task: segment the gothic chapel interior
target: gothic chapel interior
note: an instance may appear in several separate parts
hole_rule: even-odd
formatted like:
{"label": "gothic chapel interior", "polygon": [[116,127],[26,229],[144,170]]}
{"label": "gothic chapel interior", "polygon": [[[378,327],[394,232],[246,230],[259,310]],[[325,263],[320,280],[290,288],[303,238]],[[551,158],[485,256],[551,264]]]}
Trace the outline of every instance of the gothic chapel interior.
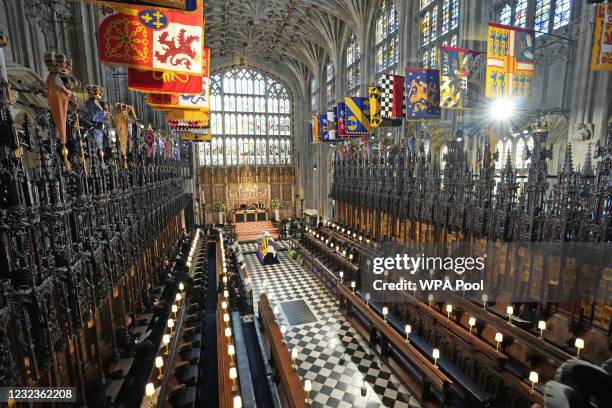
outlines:
{"label": "gothic chapel interior", "polygon": [[612,406],[612,0],[0,0],[0,407],[218,408],[608,408]]}

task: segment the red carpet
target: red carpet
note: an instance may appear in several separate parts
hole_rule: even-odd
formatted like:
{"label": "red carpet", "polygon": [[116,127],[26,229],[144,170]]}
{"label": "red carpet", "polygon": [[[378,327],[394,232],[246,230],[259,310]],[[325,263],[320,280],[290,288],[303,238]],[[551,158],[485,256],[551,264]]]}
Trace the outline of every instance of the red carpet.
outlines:
{"label": "red carpet", "polygon": [[253,241],[257,239],[258,235],[263,231],[267,231],[277,240],[279,235],[277,229],[273,225],[271,221],[264,221],[262,222],[250,222],[234,223],[235,228],[236,238],[239,242],[249,241]]}

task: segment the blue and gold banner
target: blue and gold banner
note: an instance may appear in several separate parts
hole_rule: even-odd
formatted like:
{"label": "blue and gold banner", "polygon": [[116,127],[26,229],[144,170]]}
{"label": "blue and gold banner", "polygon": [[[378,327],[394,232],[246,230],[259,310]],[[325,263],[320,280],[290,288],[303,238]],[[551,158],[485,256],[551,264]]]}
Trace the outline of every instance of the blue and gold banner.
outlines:
{"label": "blue and gold banner", "polygon": [[372,129],[370,118],[369,99],[366,97],[354,97],[346,96],[344,102],[346,106],[345,113],[345,127],[346,135],[351,136],[356,136],[365,135],[371,133]]}
{"label": "blue and gold banner", "polygon": [[406,68],[406,76],[405,80],[406,86],[406,119],[410,121],[420,121],[440,119],[441,115],[440,102],[440,79],[439,70],[434,69],[416,68]]}
{"label": "blue and gold banner", "polygon": [[526,98],[531,95],[535,65],[534,61],[535,41],[534,31],[516,27],[490,23],[488,27],[488,42],[486,80],[486,96],[492,98],[504,97],[509,98],[515,97]]}
{"label": "blue and gold banner", "polygon": [[484,65],[483,60],[483,54],[477,51],[466,49],[444,46],[440,46],[439,50],[440,66],[440,107],[446,109],[459,109],[474,108],[482,92],[482,78],[484,74],[483,69]]}
{"label": "blue and gold banner", "polygon": [[329,138],[328,133],[328,123],[327,114],[325,113],[321,115],[319,115],[320,127],[320,141],[323,142],[327,142]]}
{"label": "blue and gold banner", "polygon": [[333,142],[337,140],[337,108],[333,107],[332,109],[326,113],[326,123],[327,131],[326,135],[322,135],[322,142]]}

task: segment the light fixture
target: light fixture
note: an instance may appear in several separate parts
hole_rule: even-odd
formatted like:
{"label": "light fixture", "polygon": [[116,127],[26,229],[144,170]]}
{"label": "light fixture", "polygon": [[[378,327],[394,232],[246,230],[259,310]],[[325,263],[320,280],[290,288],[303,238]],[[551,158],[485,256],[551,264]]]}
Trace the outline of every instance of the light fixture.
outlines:
{"label": "light fixture", "polygon": [[306,393],[306,403],[310,405],[310,401],[309,394],[310,393],[312,389],[312,385],[311,380],[306,379],[304,385],[304,389]]}
{"label": "light fixture", "polygon": [[382,313],[384,317],[384,321],[388,320],[387,319],[388,309],[386,306],[384,308],[383,306]]}
{"label": "light fixture", "polygon": [[177,293],[175,297],[175,300],[178,302],[180,302],[182,298],[181,294],[179,293]]}
{"label": "light fixture", "polygon": [[226,300],[229,296],[229,292],[226,290],[224,290],[223,293],[224,298],[226,298]]}
{"label": "light fixture", "polygon": [[294,369],[298,369],[297,368],[295,363],[298,357],[298,352],[297,348],[293,348],[291,351],[291,355],[292,365]]}
{"label": "light fixture", "polygon": [[446,310],[448,319],[450,319],[450,313],[452,313],[453,308],[451,304],[447,304],[446,306]]}
{"label": "light fixture", "polygon": [[531,383],[532,384],[531,389],[531,393],[535,392],[534,391],[535,386],[538,382],[539,380],[539,376],[537,372],[533,371],[531,371],[529,375],[529,380]]}
{"label": "light fixture", "polygon": [[232,381],[233,387],[232,385],[232,390],[235,391],[236,391],[237,387],[236,384],[237,372],[236,367],[230,367],[229,370],[229,377]]}
{"label": "light fixture", "polygon": [[508,315],[508,323],[511,324],[512,314],[513,316],[513,311],[514,311],[512,306],[507,306],[506,312]]}
{"label": "light fixture", "polygon": [[579,358],[580,351],[584,348],[585,344],[584,345],[584,340],[581,338],[576,338],[575,342],[575,346],[577,350],[576,358]]}
{"label": "light fixture", "polygon": [[241,396],[237,395],[238,396],[234,396],[233,401],[233,408],[242,408],[243,404],[242,406]]}
{"label": "light fixture", "polygon": [[411,326],[410,324],[406,324],[405,326],[406,340],[409,341],[409,336],[411,332]]}
{"label": "light fixture", "polygon": [[540,331],[540,339],[544,338],[543,337],[543,332],[546,328],[546,321],[542,320],[538,322],[538,328]]}
{"label": "light fixture", "polygon": [[275,315],[277,315],[278,314],[280,310],[278,306],[276,304],[273,309],[274,316]]}
{"label": "light fixture", "polygon": [[432,352],[432,356],[434,360],[434,368],[438,368],[437,363],[437,361],[440,357],[440,353],[439,349],[435,348],[434,348]]}
{"label": "light fixture", "polygon": [[182,293],[183,292],[185,287],[183,283],[181,281],[179,284],[179,289]]}
{"label": "light fixture", "polygon": [[233,365],[234,363],[233,359],[235,354],[235,348],[233,344],[228,344],[228,352],[227,350],[229,357],[230,355],[230,365]]}
{"label": "light fixture", "polygon": [[174,321],[171,317],[167,322],[167,326],[170,330],[170,334],[172,334],[174,325]]}
{"label": "light fixture", "polygon": [[315,164],[313,167],[313,171],[317,171],[318,169],[317,165]]}
{"label": "light fixture", "polygon": [[483,294],[482,296],[483,308],[486,309],[488,299],[488,295],[487,294]]}
{"label": "light fixture", "polygon": [[369,292],[365,294],[366,304],[368,307],[369,305],[369,303],[371,296]]}
{"label": "light fixture", "polygon": [[221,305],[223,310],[227,309],[227,303],[226,301],[222,301]]}
{"label": "light fixture", "polygon": [[370,238],[366,239],[366,243],[370,244],[368,243],[370,243],[370,239],[368,239]]}
{"label": "light fixture", "polygon": [[360,243],[363,239],[363,238],[360,234],[359,239]]}
{"label": "light fixture", "polygon": [[353,258],[353,254],[351,254],[353,253],[349,254],[349,260],[351,260],[352,262]]}
{"label": "light fixture", "polygon": [[516,101],[509,99],[503,98],[499,98],[491,102],[489,109],[489,116],[494,120],[500,122],[506,122],[514,116],[516,112]]}
{"label": "light fixture", "polygon": [[165,346],[166,348],[165,352],[166,356],[168,354],[168,350],[170,341],[170,337],[168,334],[164,334],[162,337],[162,342]]}
{"label": "light fixture", "polygon": [[228,280],[227,276],[223,276],[222,280],[224,284],[227,284]]}
{"label": "light fixture", "polygon": [[229,314],[225,313],[223,316],[223,321],[227,324],[229,323],[230,319]]}
{"label": "light fixture", "polygon": [[341,271],[339,273],[339,279],[341,283],[343,281],[344,273],[345,272]]}
{"label": "light fixture", "polygon": [[496,348],[499,352],[499,348],[500,344],[503,340],[503,334],[499,332],[497,332],[495,336],[496,346]]}
{"label": "light fixture", "polygon": [[476,322],[476,321],[475,317],[470,317],[468,321],[469,329],[470,334],[472,332],[472,328],[475,326]]}
{"label": "light fixture", "polygon": [[433,294],[431,293],[429,293],[427,298],[428,300],[429,306],[432,307],[433,298]]}
{"label": "light fixture", "polygon": [[163,377],[162,370],[163,364],[164,366],[163,359],[161,356],[157,356],[155,360],[155,367],[158,368],[159,372],[158,379],[160,379],[160,381]]}
{"label": "light fixture", "polygon": [[350,285],[352,289],[352,292],[355,293],[355,289],[356,285],[355,281],[351,281],[351,284]]}
{"label": "light fixture", "polygon": [[178,310],[178,306],[175,304],[173,304],[171,308],[172,313],[174,314],[174,318],[176,319],[176,314]]}
{"label": "light fixture", "polygon": [[150,398],[154,395],[155,391],[155,388],[153,383],[147,383],[145,389],[145,395]]}
{"label": "light fixture", "polygon": [[[285,325],[281,325],[280,328],[281,333],[283,336],[284,337],[286,333],[286,327]],[[284,342],[284,339],[283,340]]]}
{"label": "light fixture", "polygon": [[232,328],[227,327],[224,332],[225,336],[229,339],[229,336],[230,338],[232,334],[231,329]]}

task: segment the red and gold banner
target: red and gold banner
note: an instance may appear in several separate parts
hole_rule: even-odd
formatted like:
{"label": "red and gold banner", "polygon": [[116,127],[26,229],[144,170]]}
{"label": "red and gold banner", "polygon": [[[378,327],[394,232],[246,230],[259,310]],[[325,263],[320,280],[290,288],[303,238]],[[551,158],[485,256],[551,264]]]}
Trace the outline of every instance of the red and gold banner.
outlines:
{"label": "red and gold banner", "polygon": [[204,20],[203,15],[202,0],[197,0],[197,10],[188,12],[139,6],[128,6],[120,8],[118,12],[107,17],[103,20],[98,30],[98,44],[100,60],[105,64],[125,66],[150,71],[173,72],[200,76],[203,72]]}
{"label": "red and gold banner", "polygon": [[612,4],[602,4],[597,6],[597,12],[595,21],[594,40],[592,55],[592,70],[597,71],[612,71]]}
{"label": "red and gold banner", "polygon": [[143,0],[145,1],[137,0],[72,0],[75,1],[79,1],[87,3],[93,3],[99,5],[113,7],[140,6],[152,6],[150,5],[161,7],[186,11],[194,11],[197,6],[196,0]]}
{"label": "red and gold banner", "polygon": [[135,91],[144,92],[152,94],[162,93],[169,94],[179,94],[192,95],[203,94],[204,88],[203,77],[206,77],[206,84],[209,80],[210,54],[210,49],[205,47],[203,51],[203,60],[202,75],[191,75],[172,72],[152,71],[148,71],[131,68],[128,69],[128,88]]}
{"label": "red and gold banner", "polygon": [[169,121],[175,120],[180,121],[197,121],[210,122],[210,115],[208,111],[195,110],[189,109],[171,109],[166,111],[166,119]]}

